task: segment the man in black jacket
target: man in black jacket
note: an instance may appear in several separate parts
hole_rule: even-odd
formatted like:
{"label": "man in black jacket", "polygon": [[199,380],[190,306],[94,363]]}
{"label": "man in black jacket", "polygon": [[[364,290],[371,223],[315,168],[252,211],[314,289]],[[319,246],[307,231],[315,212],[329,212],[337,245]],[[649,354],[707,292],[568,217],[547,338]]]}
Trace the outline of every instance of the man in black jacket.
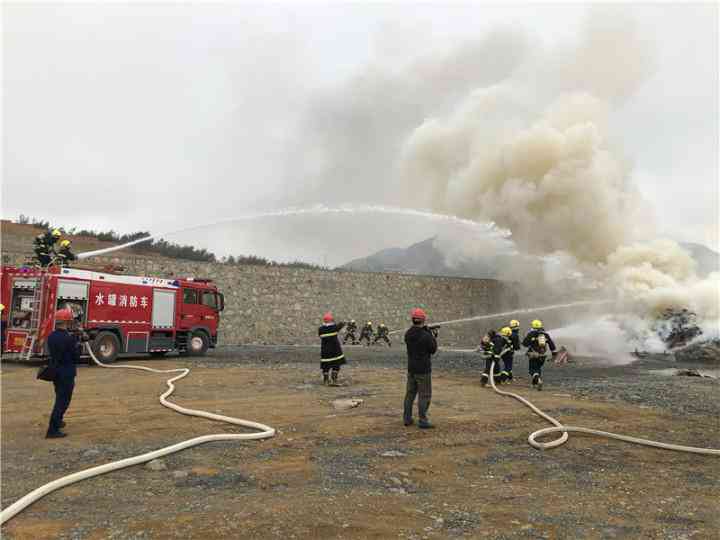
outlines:
{"label": "man in black jacket", "polygon": [[418,394],[418,408],[419,418],[418,427],[425,429],[434,427],[427,418],[427,412],[430,406],[432,390],[431,375],[431,356],[437,352],[437,342],[431,331],[425,324],[426,314],[422,309],[416,308],[411,313],[413,326],[407,330],[405,337],[408,359],[408,367],[406,393],[404,403],[404,422],[405,426],[413,425],[413,418],[412,411],[415,398]]}
{"label": "man in black jacket", "polygon": [[48,336],[47,343],[50,355],[50,361],[57,369],[57,376],[53,382],[55,391],[55,403],[50,418],[49,426],[47,431],[46,438],[61,438],[67,435],[60,429],[65,426],[63,417],[71,401],[75,383],[76,372],[76,362],[80,356],[80,344],[77,336],[71,334],[68,330],[73,320],[73,315],[70,309],[57,310],[55,315],[56,321],[56,329]]}

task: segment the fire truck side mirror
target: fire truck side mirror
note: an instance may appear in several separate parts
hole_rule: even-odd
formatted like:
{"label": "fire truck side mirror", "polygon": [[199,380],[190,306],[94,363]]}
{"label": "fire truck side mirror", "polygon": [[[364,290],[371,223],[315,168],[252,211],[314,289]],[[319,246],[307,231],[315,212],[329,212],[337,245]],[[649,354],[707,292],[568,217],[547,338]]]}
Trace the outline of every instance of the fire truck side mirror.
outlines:
{"label": "fire truck side mirror", "polygon": [[225,306],[224,301],[224,294],[222,293],[217,293],[218,295],[218,310],[219,312],[223,311]]}

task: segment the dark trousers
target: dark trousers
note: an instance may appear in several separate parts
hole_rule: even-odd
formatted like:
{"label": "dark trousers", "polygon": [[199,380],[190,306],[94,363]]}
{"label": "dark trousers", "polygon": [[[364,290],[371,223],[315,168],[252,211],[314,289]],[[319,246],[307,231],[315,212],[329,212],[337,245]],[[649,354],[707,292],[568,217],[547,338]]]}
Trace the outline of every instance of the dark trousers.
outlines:
{"label": "dark trousers", "polygon": [[407,378],[406,393],[404,401],[404,419],[407,424],[413,419],[413,406],[416,396],[418,396],[418,415],[421,420],[427,420],[427,412],[430,406],[432,393],[431,373],[423,374],[416,374],[408,373]]}
{"label": "dark trousers", "polygon": [[378,342],[378,341],[382,339],[383,340],[390,346],[391,346],[391,342],[388,336],[384,335],[380,335],[382,336],[376,336],[373,342],[373,344]]}
{"label": "dark trousers", "polygon": [[[493,361],[493,357],[485,357],[485,367],[484,374],[489,376],[490,372],[491,365]],[[500,367],[501,360],[499,358],[495,358],[495,364],[493,372],[493,376],[496,377],[498,376],[501,368]]]}
{"label": "dark trousers", "polygon": [[74,378],[58,378],[53,382],[55,390],[55,403],[50,418],[48,433],[53,433],[59,431],[63,417],[71,402],[75,382]]}
{"label": "dark trousers", "polygon": [[509,373],[511,373],[513,368],[513,366],[514,354],[510,353],[512,354],[507,354],[502,358],[504,366],[504,370]]}
{"label": "dark trousers", "polygon": [[348,339],[351,339],[351,343],[355,344],[357,342],[357,338],[355,332],[353,331],[349,331],[345,334],[344,338],[343,343],[347,343]]}
{"label": "dark trousers", "polygon": [[541,377],[542,375],[542,368],[545,362],[545,356],[538,357],[529,357],[529,373],[531,378],[536,374]]}
{"label": "dark trousers", "polygon": [[339,365],[333,365],[321,364],[321,369],[323,373],[326,373],[331,370],[336,373],[340,372],[341,366]]}

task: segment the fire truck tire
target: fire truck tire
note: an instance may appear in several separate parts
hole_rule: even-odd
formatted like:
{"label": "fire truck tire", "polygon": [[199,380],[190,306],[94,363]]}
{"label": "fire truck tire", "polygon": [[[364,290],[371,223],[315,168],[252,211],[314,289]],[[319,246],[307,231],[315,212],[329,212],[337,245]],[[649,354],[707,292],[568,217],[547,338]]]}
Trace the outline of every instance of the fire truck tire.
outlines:
{"label": "fire truck tire", "polygon": [[95,338],[92,345],[93,352],[102,363],[111,363],[115,361],[120,351],[120,342],[117,336],[112,332],[106,331],[104,332],[100,332]]}
{"label": "fire truck tire", "polygon": [[204,356],[208,350],[210,342],[206,333],[201,331],[193,331],[189,338],[187,346],[187,353],[191,356]]}

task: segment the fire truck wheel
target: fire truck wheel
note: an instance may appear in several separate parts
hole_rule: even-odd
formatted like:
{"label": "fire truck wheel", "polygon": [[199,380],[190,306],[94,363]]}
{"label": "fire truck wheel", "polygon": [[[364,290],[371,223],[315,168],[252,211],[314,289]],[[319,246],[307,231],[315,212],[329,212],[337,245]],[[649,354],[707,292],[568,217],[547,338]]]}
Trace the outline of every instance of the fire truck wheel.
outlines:
{"label": "fire truck wheel", "polygon": [[187,351],[190,356],[204,356],[209,348],[209,340],[207,336],[204,332],[196,331],[192,333],[188,342],[188,351]]}
{"label": "fire truck wheel", "polygon": [[93,342],[92,348],[99,361],[103,363],[113,363],[120,351],[120,344],[119,340],[115,334],[111,332],[100,332],[96,337]]}

